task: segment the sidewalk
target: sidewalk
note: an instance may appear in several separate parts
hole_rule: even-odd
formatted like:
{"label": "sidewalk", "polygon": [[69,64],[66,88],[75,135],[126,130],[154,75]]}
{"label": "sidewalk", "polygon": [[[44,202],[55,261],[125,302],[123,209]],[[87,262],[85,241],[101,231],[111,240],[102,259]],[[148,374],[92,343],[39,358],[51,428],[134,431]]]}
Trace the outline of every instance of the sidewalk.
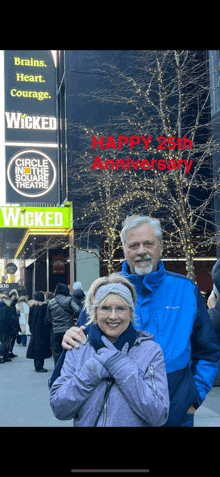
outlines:
{"label": "sidewalk", "polygon": [[220,427],[220,386],[214,386],[207,395],[205,400],[195,413],[194,424],[195,427]]}
{"label": "sidewalk", "polygon": [[[73,427],[72,420],[68,421],[59,421],[53,415],[49,402],[49,389],[47,384],[54,368],[54,363],[52,358],[45,360],[44,366],[49,372],[41,374],[34,372],[34,361],[26,358],[27,347],[20,346],[15,344],[13,352],[19,356],[11,361],[0,365],[0,426],[13,427]],[[211,389],[201,407],[196,411],[194,423],[195,427],[220,427],[220,386]]]}
{"label": "sidewalk", "polygon": [[0,365],[0,426],[13,427],[73,427],[72,420],[68,421],[60,421],[55,418],[52,412],[49,402],[49,389],[47,385],[48,381],[51,376],[54,366],[53,358],[46,359],[44,365],[48,372],[43,374],[34,372],[34,361],[26,358],[27,347],[20,346],[15,344],[13,351],[18,357],[9,362]]}

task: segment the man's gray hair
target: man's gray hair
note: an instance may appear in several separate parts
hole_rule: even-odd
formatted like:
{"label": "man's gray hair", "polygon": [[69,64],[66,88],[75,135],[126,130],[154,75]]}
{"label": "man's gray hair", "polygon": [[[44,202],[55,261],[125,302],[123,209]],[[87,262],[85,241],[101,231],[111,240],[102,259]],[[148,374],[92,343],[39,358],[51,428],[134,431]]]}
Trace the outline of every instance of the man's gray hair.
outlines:
{"label": "man's gray hair", "polygon": [[153,226],[154,230],[155,237],[159,240],[160,244],[162,240],[162,231],[160,221],[157,219],[149,216],[131,215],[133,216],[128,216],[122,224],[123,228],[121,232],[121,239],[123,247],[124,248],[126,241],[127,236],[127,232],[133,228],[135,228],[145,224]]}

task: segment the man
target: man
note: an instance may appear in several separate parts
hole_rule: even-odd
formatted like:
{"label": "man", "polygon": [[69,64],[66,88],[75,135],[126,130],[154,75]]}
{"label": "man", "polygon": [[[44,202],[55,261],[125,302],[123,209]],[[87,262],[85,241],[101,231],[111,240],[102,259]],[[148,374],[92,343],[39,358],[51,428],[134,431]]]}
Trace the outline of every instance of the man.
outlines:
{"label": "man", "polygon": [[[198,287],[187,277],[166,271],[161,259],[163,249],[162,242],[162,234],[159,220],[148,217],[142,217],[134,215],[125,220],[121,236],[125,259],[122,268],[122,273],[135,287],[137,295],[137,305],[135,311],[136,328],[146,330],[154,335],[155,342],[159,343],[163,351],[168,379],[170,398],[170,407],[169,418],[165,426],[176,427],[193,427],[193,415],[211,388],[218,370],[218,362],[220,355],[220,347],[203,299]],[[77,341],[84,344],[85,338],[83,331],[86,318],[85,312],[82,310],[78,322],[82,327],[74,327],[66,332],[62,345],[69,350],[71,346],[78,347]]]}
{"label": "man", "polygon": [[48,304],[47,309],[47,313],[45,319],[46,324],[49,329],[52,325],[52,350],[55,366],[62,352],[62,347],[61,345],[63,336],[70,326],[76,323],[75,317],[75,313],[79,311],[80,307],[76,304],[73,298],[69,294],[69,288],[64,284],[58,283],[55,290],[55,298],[51,299]]}

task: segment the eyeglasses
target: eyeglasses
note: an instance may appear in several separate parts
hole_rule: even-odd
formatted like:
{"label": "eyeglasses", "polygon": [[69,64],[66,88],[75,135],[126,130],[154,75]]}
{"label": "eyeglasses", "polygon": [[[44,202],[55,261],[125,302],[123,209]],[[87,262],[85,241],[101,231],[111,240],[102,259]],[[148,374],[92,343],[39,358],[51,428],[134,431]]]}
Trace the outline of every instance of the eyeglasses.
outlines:
{"label": "eyeglasses", "polygon": [[115,313],[118,315],[123,315],[129,308],[129,307],[122,305],[114,306],[100,305],[102,306],[97,306],[97,307],[104,315],[108,315],[112,313],[112,309],[115,309]]}

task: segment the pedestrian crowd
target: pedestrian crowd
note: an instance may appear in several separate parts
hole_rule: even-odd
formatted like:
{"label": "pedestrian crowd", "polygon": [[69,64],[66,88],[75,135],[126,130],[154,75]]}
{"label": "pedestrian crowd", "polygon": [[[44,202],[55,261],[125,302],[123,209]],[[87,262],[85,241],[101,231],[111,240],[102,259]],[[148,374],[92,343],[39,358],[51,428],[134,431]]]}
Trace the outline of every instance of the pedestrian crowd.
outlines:
{"label": "pedestrian crowd", "polygon": [[[63,335],[67,329],[75,324],[81,310],[85,296],[80,282],[75,282],[72,294],[70,294],[68,286],[58,283],[55,289],[54,293],[41,291],[34,293],[33,299],[29,300],[26,296],[19,297],[17,290],[13,289],[9,294],[0,294],[0,364],[7,362],[17,357],[13,352],[15,341],[20,345],[24,346],[28,346],[26,356],[28,358],[34,360],[34,367],[36,372],[43,373],[48,372],[44,367],[44,360],[53,356],[55,365],[62,351],[61,341]],[[27,345],[27,339],[29,336],[29,344]]]}

